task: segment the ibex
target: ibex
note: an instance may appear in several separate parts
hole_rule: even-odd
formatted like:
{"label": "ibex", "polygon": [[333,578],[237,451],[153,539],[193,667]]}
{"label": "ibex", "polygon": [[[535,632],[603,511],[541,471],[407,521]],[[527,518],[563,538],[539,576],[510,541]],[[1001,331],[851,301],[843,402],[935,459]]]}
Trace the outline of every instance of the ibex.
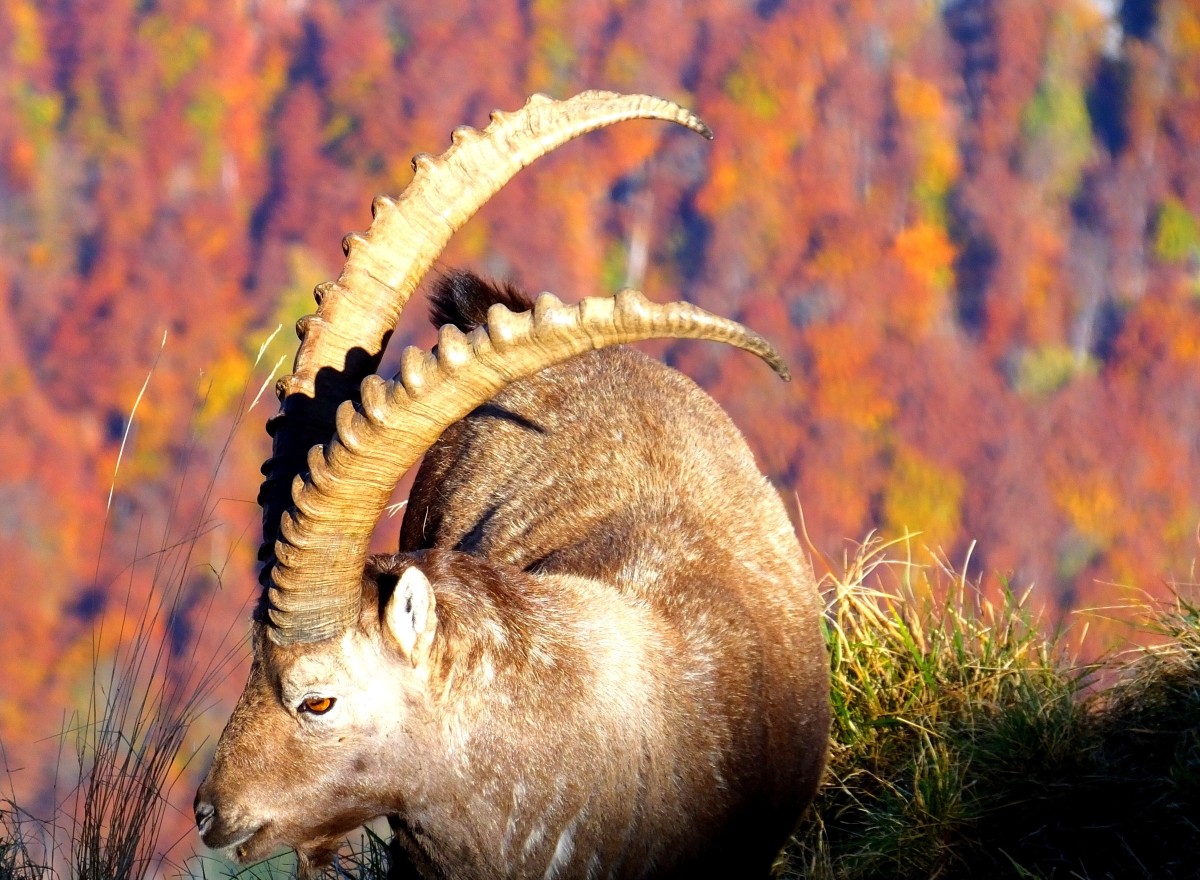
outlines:
{"label": "ibex", "polygon": [[[537,95],[515,114],[496,114],[483,132],[461,127],[444,155],[414,159],[415,178],[399,199],[376,198],[370,230],[344,240],[347,260],[337,282],[317,286],[318,312],[301,321],[294,373],[279,382],[280,412],[268,423],[275,447],[263,470],[264,588],[254,621],[252,670],[194,803],[203,842],[244,862],[293,846],[305,871],[328,863],[347,831],[383,815],[393,828],[392,876],[434,878],[664,877],[765,874],[818,786],[829,737],[828,674],[815,581],[779,497],[759,471],[743,438],[716,403],[684,376],[618,343],[663,336],[727,341],[761,357],[787,378],[776,350],[755,332],[684,303],[653,305],[632,290],[567,307],[546,293],[531,305],[522,292],[465,275],[449,276],[434,295],[434,322],[443,324],[434,354],[408,348],[395,380],[373,375],[402,308],[453,232],[520,168],[577,135],[626,118],[664,118],[711,136],[696,116],[665,100],[588,91],[561,103]],[[370,537],[398,481],[423,453],[394,555],[369,555]]]}

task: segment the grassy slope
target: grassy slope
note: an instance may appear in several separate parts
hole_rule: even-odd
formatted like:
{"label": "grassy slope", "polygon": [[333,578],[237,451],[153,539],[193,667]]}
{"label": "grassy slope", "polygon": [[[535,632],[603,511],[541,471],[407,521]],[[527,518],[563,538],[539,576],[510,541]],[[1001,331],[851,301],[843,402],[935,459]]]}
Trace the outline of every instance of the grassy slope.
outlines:
{"label": "grassy slope", "polygon": [[926,572],[887,559],[885,547],[867,547],[836,584],[828,634],[834,679],[834,735],[827,783],[787,854],[784,876],[855,878],[1008,877],[1196,877],[1195,855],[1200,843],[1200,608],[1183,600],[1148,615],[1162,637],[1160,647],[1085,667],[1073,664],[1061,638],[1047,638],[1019,598],[1010,595],[1001,607],[976,601],[970,585],[950,574],[931,584]]}

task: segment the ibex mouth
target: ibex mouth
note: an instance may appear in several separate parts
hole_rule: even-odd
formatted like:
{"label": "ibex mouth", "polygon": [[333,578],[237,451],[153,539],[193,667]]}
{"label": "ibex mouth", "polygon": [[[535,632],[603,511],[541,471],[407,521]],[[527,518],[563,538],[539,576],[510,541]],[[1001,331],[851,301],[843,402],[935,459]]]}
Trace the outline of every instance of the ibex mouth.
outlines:
{"label": "ibex mouth", "polygon": [[245,863],[258,860],[269,854],[274,847],[268,823],[246,829],[232,829],[221,827],[209,818],[200,829],[202,842],[210,849],[222,851],[239,863]]}

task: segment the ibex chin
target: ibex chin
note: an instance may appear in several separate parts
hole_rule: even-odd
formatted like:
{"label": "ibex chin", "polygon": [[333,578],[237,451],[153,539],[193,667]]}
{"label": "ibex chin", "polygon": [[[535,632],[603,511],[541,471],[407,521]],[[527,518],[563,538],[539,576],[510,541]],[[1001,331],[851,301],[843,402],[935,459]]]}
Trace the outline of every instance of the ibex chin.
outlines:
{"label": "ibex chin", "polygon": [[[400,311],[453,232],[521,167],[582,132],[635,117],[671,120],[708,135],[698,118],[665,100],[588,91],[562,103],[539,96],[481,131],[459,129],[443,156],[415,158],[415,178],[399,200],[376,198],[370,230],[345,240],[347,261],[337,282],[317,286],[318,312],[302,320],[294,373],[279,382],[280,412],[269,422],[275,452],[264,466],[263,594],[254,621],[252,670],[194,803],[203,842],[247,862],[289,845],[305,870],[328,863],[347,831],[383,815],[393,826],[393,877],[451,878],[748,876],[766,873],[818,785],[828,745],[828,670],[814,580],[783,506],[728,416],[688,378],[638,353],[608,345],[661,336],[725,341],[757,354],[787,378],[779,355],[755,332],[681,302],[655,306],[631,290],[568,307],[546,294],[532,304],[517,290],[454,274],[434,294],[434,321],[443,324],[434,354],[408,349],[395,380],[373,375]],[[368,542],[398,480],[423,455],[394,555],[370,556]]]}

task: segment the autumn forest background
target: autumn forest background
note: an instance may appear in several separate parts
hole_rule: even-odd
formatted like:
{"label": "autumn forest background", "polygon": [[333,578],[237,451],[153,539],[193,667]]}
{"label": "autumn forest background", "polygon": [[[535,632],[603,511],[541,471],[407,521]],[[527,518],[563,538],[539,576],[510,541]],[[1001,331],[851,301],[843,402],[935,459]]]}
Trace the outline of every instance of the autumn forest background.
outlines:
{"label": "autumn forest background", "polygon": [[[342,234],[367,226],[371,196],[403,187],[413,153],[442,151],[456,124],[484,125],[491,108],[516,109],[535,90],[563,98],[587,87],[662,94],[695,109],[717,133],[713,143],[656,123],[634,123],[582,138],[522,174],[457,236],[441,260],[572,299],[635,285],[657,300],[682,297],[762,331],[783,350],[797,378],[785,386],[750,356],[687,342],[652,348],[709,389],[732,414],[805,530],[819,568],[868,535],[918,532],[912,552],[968,571],[984,594],[1029,587],[1051,616],[1190,589],[1200,516],[1200,8],[1187,0],[757,0],[488,0],[439,3],[291,0],[8,0],[0,6],[0,560],[0,731],[12,784],[27,804],[51,804],[59,731],[119,642],[122,617],[170,578],[180,592],[180,612],[154,623],[179,657],[204,656],[240,639],[255,584],[258,466],[267,453],[271,368],[290,365],[294,320],[312,309],[312,286],[338,274]],[[196,729],[199,769],[244,677],[236,664]],[[1094,651],[1128,635],[1117,612],[1091,620]],[[434,338],[416,301],[392,345]],[[187,834],[188,784],[172,792],[172,821]]]}

